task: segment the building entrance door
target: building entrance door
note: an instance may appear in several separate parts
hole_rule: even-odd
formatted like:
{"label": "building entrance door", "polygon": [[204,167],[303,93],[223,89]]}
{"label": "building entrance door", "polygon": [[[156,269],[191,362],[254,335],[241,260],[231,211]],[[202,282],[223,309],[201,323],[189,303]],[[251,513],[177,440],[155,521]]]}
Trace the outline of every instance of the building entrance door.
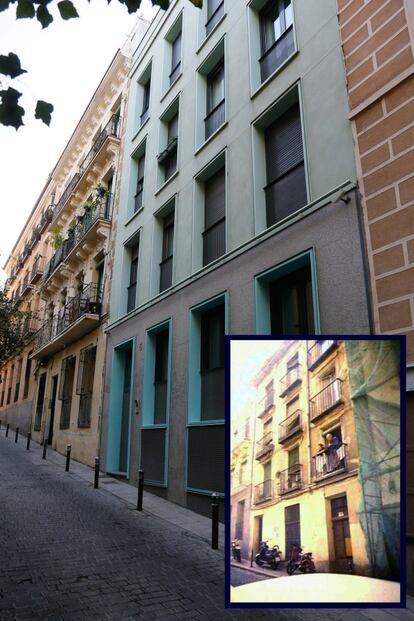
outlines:
{"label": "building entrance door", "polygon": [[332,523],[334,543],[334,552],[335,556],[334,561],[332,564],[335,572],[349,572],[349,563],[352,562],[352,548],[346,495],[337,498],[331,499],[331,507]]}
{"label": "building entrance door", "polygon": [[285,508],[285,541],[286,559],[290,559],[292,549],[293,545],[301,546],[300,529],[300,504],[296,504]]}
{"label": "building entrance door", "polygon": [[252,544],[254,554],[258,553],[260,549],[260,543],[262,540],[263,534],[263,516],[262,515],[256,516],[254,518],[253,539]]}
{"label": "building entrance door", "polygon": [[50,445],[52,444],[53,436],[54,421],[55,409],[56,399],[57,393],[58,375],[52,376],[52,390],[50,404],[50,416],[49,425],[48,444]]}
{"label": "building entrance door", "polygon": [[131,388],[131,377],[132,355],[132,349],[125,350],[124,361],[124,367],[123,390],[122,401],[121,426],[119,460],[119,473],[127,473],[128,463],[129,428],[130,422],[130,410]]}

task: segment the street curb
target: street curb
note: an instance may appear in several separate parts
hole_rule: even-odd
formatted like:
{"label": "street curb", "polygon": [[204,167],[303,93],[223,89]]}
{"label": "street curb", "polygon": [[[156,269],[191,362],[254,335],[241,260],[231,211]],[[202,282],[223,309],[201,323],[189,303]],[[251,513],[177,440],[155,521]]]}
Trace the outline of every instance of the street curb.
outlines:
{"label": "street curb", "polygon": [[245,565],[241,563],[237,563],[232,561],[231,563],[231,567],[233,567],[244,570],[244,571],[256,574],[256,575],[265,576],[270,578],[274,578],[281,577],[277,575],[277,572],[264,569],[259,569],[253,566],[252,567],[248,566]]}

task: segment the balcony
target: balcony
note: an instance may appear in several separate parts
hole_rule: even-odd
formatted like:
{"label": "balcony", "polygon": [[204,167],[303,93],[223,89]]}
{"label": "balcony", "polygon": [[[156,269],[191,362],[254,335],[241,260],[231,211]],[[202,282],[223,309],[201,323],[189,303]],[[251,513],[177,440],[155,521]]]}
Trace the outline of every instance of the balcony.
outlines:
{"label": "balcony", "polygon": [[279,494],[282,495],[301,489],[303,484],[302,473],[302,464],[296,464],[281,472],[280,471],[279,490]]}
{"label": "balcony", "polygon": [[267,392],[264,398],[259,401],[259,412],[258,417],[262,419],[263,421],[267,420],[271,418],[271,414],[275,405],[274,398],[274,391],[273,389]]}
{"label": "balcony", "polygon": [[294,51],[295,47],[293,33],[293,26],[290,26],[274,43],[262,56],[259,61],[261,73],[261,81],[263,82],[275,71],[281,66]]}
{"label": "balcony", "polygon": [[73,228],[67,241],[71,243],[66,246],[65,262],[69,262],[75,256],[81,244],[94,245],[100,235],[100,227],[108,228],[111,218],[112,194],[108,193],[97,200],[96,206],[85,212],[82,216],[78,217],[78,222],[74,229]]}
{"label": "balcony", "polygon": [[343,403],[342,388],[342,380],[336,378],[316,395],[310,399],[310,419],[312,421],[329,412],[339,405]]}
{"label": "balcony", "polygon": [[280,397],[284,397],[295,387],[299,385],[302,381],[300,374],[300,370],[301,364],[297,364],[291,367],[286,374],[280,381]]}
{"label": "balcony", "polygon": [[52,220],[55,207],[51,204],[43,213],[40,220],[39,227],[39,233],[41,234]]}
{"label": "balcony", "polygon": [[53,218],[55,221],[62,211],[69,198],[72,194],[80,182],[83,177],[85,172],[89,169],[92,163],[96,163],[96,159],[106,159],[107,155],[104,146],[110,143],[110,139],[116,139],[117,143],[119,140],[120,117],[113,115],[110,120],[98,136],[77,170],[67,185],[54,209]]}
{"label": "balcony", "polygon": [[34,334],[39,330],[39,322],[37,318],[36,317],[26,316],[23,322],[22,327],[22,337],[24,338],[28,338]]}
{"label": "balcony", "polygon": [[267,432],[256,444],[256,449],[255,460],[261,460],[265,457],[270,455],[274,451],[273,432]]}
{"label": "balcony", "polygon": [[33,358],[38,359],[48,358],[58,351],[62,349],[87,334],[98,326],[100,322],[101,304],[102,297],[101,292],[96,285],[91,283],[84,288],[81,293],[70,299],[60,312],[46,321],[38,331],[35,338]]}
{"label": "balcony", "polygon": [[312,457],[312,468],[314,480],[318,481],[322,479],[346,472],[348,471],[347,456],[347,448],[345,444],[340,444],[336,447],[332,446],[328,446],[317,454]]}
{"label": "balcony", "polygon": [[237,444],[233,446],[232,451],[232,458],[238,459],[241,461],[247,460],[249,456],[250,444],[250,438],[244,438],[239,440]]}
{"label": "balcony", "polygon": [[308,370],[313,371],[338,345],[338,341],[334,340],[317,340],[308,350],[307,356],[308,360]]}
{"label": "balcony", "polygon": [[207,115],[204,120],[205,126],[205,141],[225,122],[225,101],[224,99],[216,105]]}
{"label": "balcony", "polygon": [[39,281],[44,271],[45,260],[43,256],[41,255],[37,255],[33,264],[30,276],[30,284],[34,284]]}
{"label": "balcony", "polygon": [[26,295],[32,290],[33,286],[30,284],[29,279],[29,275],[27,274],[23,280],[20,290],[20,297],[22,298]]}
{"label": "balcony", "polygon": [[273,499],[273,479],[267,479],[254,487],[254,503],[257,504]]}
{"label": "balcony", "polygon": [[286,441],[290,439],[296,434],[303,431],[302,410],[298,409],[292,413],[283,421],[279,425],[279,435],[278,439],[280,444],[282,444]]}

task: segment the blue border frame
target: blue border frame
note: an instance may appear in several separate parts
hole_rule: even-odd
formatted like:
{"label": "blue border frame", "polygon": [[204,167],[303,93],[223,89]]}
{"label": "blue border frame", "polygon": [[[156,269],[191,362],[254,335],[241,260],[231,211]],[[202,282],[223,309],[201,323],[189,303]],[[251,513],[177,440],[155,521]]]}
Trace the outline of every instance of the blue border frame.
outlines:
{"label": "blue border frame", "polygon": [[232,608],[371,608],[406,608],[406,543],[405,539],[406,527],[406,406],[406,337],[398,335],[328,335],[322,337],[343,340],[392,340],[400,342],[400,399],[401,407],[400,411],[401,439],[400,446],[405,448],[401,453],[400,520],[400,566],[401,570],[400,589],[400,602],[380,603],[376,602],[368,603],[310,603],[306,602],[284,603],[231,603],[230,596],[231,555],[230,550],[231,539],[230,526],[230,466],[231,458],[230,407],[231,403],[230,390],[230,346],[232,340],[308,340],[310,336],[296,336],[226,335],[225,340],[226,396],[225,403],[225,497],[225,608]]}

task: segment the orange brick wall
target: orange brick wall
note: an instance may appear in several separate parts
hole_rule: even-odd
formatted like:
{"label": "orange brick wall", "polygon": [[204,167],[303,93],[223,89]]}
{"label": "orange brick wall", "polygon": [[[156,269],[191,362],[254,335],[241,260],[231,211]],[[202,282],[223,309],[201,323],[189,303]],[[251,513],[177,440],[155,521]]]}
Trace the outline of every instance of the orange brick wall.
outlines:
{"label": "orange brick wall", "polygon": [[350,111],[355,140],[358,173],[366,230],[374,305],[375,326],[377,332],[407,334],[407,360],[414,363],[414,65],[413,52],[414,14],[406,4],[414,0],[338,0],[338,12],[347,79]]}

